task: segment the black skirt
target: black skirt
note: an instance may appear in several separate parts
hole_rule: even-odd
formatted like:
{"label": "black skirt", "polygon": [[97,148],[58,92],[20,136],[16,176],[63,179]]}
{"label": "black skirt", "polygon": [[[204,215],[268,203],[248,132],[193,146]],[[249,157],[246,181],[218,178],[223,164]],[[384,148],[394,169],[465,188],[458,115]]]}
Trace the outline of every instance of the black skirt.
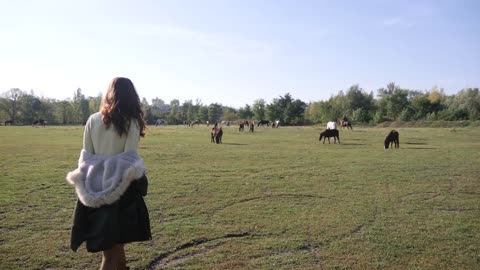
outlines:
{"label": "black skirt", "polygon": [[112,204],[102,206],[98,208],[93,208],[83,205],[78,199],[74,213],[72,230],[71,235],[71,249],[75,252],[83,242],[86,242],[86,247],[88,252],[97,252],[110,249],[116,244],[124,244],[132,242],[151,240],[150,220],[147,208],[143,198],[147,194],[148,181],[145,175],[140,179],[133,181],[123,195],[117,201]]}

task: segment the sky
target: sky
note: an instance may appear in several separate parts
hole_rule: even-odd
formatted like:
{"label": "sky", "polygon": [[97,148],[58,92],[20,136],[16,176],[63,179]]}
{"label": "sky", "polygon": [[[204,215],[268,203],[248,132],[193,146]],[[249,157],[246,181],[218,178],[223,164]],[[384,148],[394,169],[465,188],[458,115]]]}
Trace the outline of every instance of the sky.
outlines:
{"label": "sky", "polygon": [[81,0],[0,0],[0,93],[16,87],[26,91],[34,90],[35,95],[58,99],[72,98],[77,87],[88,97],[104,93],[111,79],[118,76],[127,77],[133,81],[140,96],[150,100],[157,97],[168,103],[173,99],[198,101],[205,105],[217,103],[238,108],[262,98],[267,102],[289,93],[294,98],[305,102],[325,100],[357,83],[369,94],[393,81],[402,88],[418,90],[429,90],[435,87],[443,88],[446,94],[454,94],[466,87],[480,87],[480,0],[427,0],[407,1],[385,0],[175,0]]}

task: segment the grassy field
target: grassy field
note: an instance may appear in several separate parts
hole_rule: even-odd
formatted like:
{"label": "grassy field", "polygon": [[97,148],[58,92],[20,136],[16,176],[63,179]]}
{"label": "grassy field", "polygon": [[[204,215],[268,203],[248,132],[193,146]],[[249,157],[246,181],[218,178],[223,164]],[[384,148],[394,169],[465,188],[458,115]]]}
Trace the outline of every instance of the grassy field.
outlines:
{"label": "grassy field", "polygon": [[[382,143],[388,128],[358,128],[353,131],[340,130],[341,145],[318,142],[319,127],[305,127],[257,128],[255,133],[239,133],[235,127],[225,127],[222,145],[211,144],[207,127],[164,127],[149,127],[147,137],[141,141],[140,153],[147,165],[150,185],[146,201],[150,212],[153,241],[129,244],[126,248],[129,266],[133,269],[480,269],[480,128],[400,128],[400,149],[384,151]],[[87,253],[83,245],[76,254],[69,249],[71,219],[76,199],[73,187],[66,183],[65,174],[75,168],[81,146],[83,127],[0,127],[0,269],[98,269],[101,255]]]}

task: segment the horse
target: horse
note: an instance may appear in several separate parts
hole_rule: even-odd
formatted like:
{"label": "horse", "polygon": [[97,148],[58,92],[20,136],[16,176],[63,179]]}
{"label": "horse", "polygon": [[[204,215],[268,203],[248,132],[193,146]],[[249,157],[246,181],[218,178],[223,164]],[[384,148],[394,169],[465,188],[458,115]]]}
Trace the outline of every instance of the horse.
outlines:
{"label": "horse", "polygon": [[239,124],[239,132],[244,131],[244,125],[245,125],[243,122]]}
{"label": "horse", "polygon": [[340,123],[340,127],[341,125],[342,129],[346,127],[348,129],[349,127],[352,131],[353,129],[353,128],[350,122],[346,120],[341,120]]}
{"label": "horse", "polygon": [[280,121],[278,120],[274,121],[272,123],[272,128],[278,128],[280,123]]}
{"label": "horse", "polygon": [[327,129],[333,129],[331,130],[336,129],[337,129],[337,123],[333,121],[329,121],[328,123],[327,121]]}
{"label": "horse", "polygon": [[10,125],[12,125],[14,121],[12,120],[6,120],[4,123],[5,126]]}
{"label": "horse", "polygon": [[157,119],[155,123],[155,126],[162,126],[160,125],[166,126],[167,123],[166,122],[164,119]]}
{"label": "horse", "polygon": [[38,119],[37,121],[36,119],[32,125],[32,127],[39,126],[39,125],[43,127],[45,127],[47,123],[46,121],[42,119]]}
{"label": "horse", "polygon": [[200,125],[200,121],[198,120],[194,120],[188,125],[192,127],[195,125],[199,126]]}
{"label": "horse", "polygon": [[395,146],[395,148],[399,148],[399,133],[396,131],[395,130],[391,130],[386,137],[384,143],[384,149],[388,149],[390,145],[391,145],[393,150],[393,143]]}
{"label": "horse", "polygon": [[222,127],[218,128],[215,128],[215,127],[211,129],[211,142],[213,143],[215,142],[217,144],[222,143],[222,139],[223,133]]}
{"label": "horse", "polygon": [[326,129],[326,130],[320,133],[319,142],[323,137],[323,145],[325,142],[325,138],[328,138],[329,145],[330,143],[330,137],[334,137],[334,145],[338,139],[338,142],[340,145],[339,132],[337,129]]}
{"label": "horse", "polygon": [[270,121],[266,120],[260,120],[257,125],[258,128],[260,125],[263,126],[265,125],[270,126]]}

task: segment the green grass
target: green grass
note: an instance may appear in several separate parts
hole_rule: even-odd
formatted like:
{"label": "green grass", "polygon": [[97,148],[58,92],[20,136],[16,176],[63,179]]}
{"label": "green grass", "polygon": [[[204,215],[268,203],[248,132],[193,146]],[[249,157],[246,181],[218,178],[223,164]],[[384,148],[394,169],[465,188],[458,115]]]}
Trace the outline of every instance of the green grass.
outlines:
{"label": "green grass", "polygon": [[[340,130],[341,145],[318,142],[319,127],[305,127],[257,128],[255,133],[239,133],[235,127],[224,127],[223,145],[210,144],[209,130],[206,126],[192,128],[171,126],[162,128],[149,127],[146,138],[141,141],[140,153],[148,167],[149,193],[145,199],[150,211],[153,241],[126,245],[128,264],[133,269],[457,269],[480,269],[480,128],[396,128],[400,133],[400,149],[384,151],[382,143],[388,128],[358,128],[353,131]],[[98,269],[101,255],[87,253],[83,245],[76,254],[69,249],[71,219],[76,199],[75,191],[65,180],[66,173],[75,168],[81,146],[83,127],[0,127],[0,269]]]}

